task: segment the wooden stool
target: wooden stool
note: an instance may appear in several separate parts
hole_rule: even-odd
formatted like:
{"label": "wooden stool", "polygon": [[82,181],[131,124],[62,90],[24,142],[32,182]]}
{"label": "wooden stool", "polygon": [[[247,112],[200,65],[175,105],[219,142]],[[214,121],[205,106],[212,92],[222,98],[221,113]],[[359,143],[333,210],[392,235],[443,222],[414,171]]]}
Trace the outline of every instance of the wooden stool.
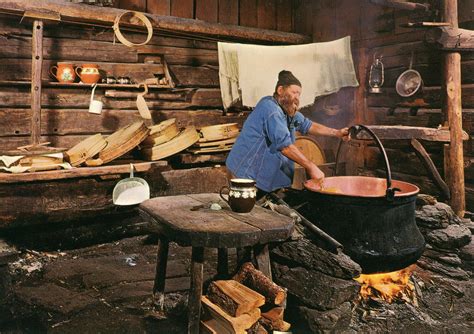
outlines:
{"label": "wooden stool", "polygon": [[[257,206],[250,213],[242,214],[232,212],[226,203],[221,200],[218,194],[196,194],[154,198],[143,202],[139,208],[140,216],[146,221],[156,224],[160,236],[158,246],[156,273],[153,294],[159,298],[160,307],[163,307],[167,259],[169,242],[173,241],[182,246],[192,246],[191,277],[191,284],[188,304],[189,312],[188,333],[199,333],[203,276],[204,248],[218,248],[218,275],[228,275],[227,254],[227,248],[239,248],[238,256],[243,261],[248,254],[249,250],[253,248],[259,269],[271,278],[270,264],[268,250],[268,242],[283,241],[290,237],[294,226],[292,219]],[[219,203],[224,209],[215,211],[209,209],[211,203]]]}

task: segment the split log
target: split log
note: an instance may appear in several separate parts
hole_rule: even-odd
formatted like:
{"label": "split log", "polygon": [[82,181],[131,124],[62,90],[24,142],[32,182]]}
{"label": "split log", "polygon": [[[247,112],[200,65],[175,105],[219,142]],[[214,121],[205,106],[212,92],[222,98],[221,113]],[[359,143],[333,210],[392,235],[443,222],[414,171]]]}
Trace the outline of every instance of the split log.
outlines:
{"label": "split log", "polygon": [[203,305],[209,316],[213,319],[219,324],[218,327],[223,329],[217,333],[233,333],[231,334],[240,333],[245,334],[247,329],[253,326],[256,321],[260,318],[261,314],[259,307],[254,309],[250,312],[244,314],[238,317],[233,317],[229,315],[225,312],[218,306],[210,301],[206,296],[202,296],[201,299]]}
{"label": "split log", "polygon": [[219,306],[230,315],[234,317],[237,317],[250,312],[254,309],[259,307],[265,304],[265,297],[234,280],[219,280],[211,283],[208,289],[208,293],[207,295],[210,301]]}
{"label": "split log", "polygon": [[275,331],[273,330],[282,331],[288,331],[292,325],[283,320],[284,311],[284,307],[276,307],[266,312],[262,313],[262,316],[259,321],[268,331]]}
{"label": "split log", "polygon": [[439,28],[434,28],[428,31],[425,36],[425,41],[430,44],[437,48],[442,50],[459,51],[474,51],[474,30],[461,29],[450,27],[437,27]]}
{"label": "split log", "polygon": [[263,325],[259,322],[261,321],[257,321],[251,328],[247,329],[247,334],[268,334],[268,332]]}
{"label": "split log", "polygon": [[240,270],[233,278],[236,281],[243,284],[252,289],[265,296],[266,302],[277,305],[283,305],[286,301],[286,290],[271,281],[271,279],[266,276],[260,271],[255,268],[251,262],[248,262],[243,264]]}

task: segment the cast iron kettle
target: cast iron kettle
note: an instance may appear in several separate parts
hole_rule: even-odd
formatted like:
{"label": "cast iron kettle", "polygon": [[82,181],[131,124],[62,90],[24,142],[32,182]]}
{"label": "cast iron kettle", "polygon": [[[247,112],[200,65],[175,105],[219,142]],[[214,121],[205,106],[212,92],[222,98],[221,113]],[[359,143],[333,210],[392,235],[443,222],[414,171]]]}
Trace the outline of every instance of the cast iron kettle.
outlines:
{"label": "cast iron kettle", "polygon": [[[418,228],[415,221],[415,203],[419,188],[412,184],[396,180],[392,180],[389,162],[385,151],[378,137],[368,128],[362,125],[355,125],[350,128],[351,135],[354,139],[361,130],[365,130],[374,140],[381,151],[385,161],[386,173],[386,178],[380,178],[360,176],[338,176],[325,178],[323,189],[319,188],[313,180],[306,181],[305,187],[310,190],[307,194],[309,215],[318,226],[337,240],[344,246],[344,250],[353,260],[361,265],[363,273],[367,274],[381,272],[388,272],[402,269],[417,261],[423,252],[425,245],[425,241]],[[339,151],[336,157],[336,171]]]}

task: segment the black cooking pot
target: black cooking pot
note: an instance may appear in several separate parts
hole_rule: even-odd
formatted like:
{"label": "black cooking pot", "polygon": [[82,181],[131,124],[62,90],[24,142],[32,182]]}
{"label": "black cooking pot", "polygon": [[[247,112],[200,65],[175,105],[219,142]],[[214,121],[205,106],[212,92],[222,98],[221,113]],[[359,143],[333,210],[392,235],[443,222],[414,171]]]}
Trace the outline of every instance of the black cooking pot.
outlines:
{"label": "black cooking pot", "polygon": [[419,188],[412,184],[391,179],[391,171],[386,153],[378,137],[369,129],[361,124],[350,128],[351,136],[355,138],[360,130],[365,130],[372,136],[384,156],[387,175],[386,179],[381,178],[358,176],[339,176],[325,178],[323,188],[313,180],[306,181],[305,186],[309,191],[307,195],[309,213],[313,220],[318,226],[337,240],[344,246],[344,251],[355,261],[360,264],[364,273],[388,272],[404,268],[418,260],[424,250],[425,242],[415,222],[415,203]]}

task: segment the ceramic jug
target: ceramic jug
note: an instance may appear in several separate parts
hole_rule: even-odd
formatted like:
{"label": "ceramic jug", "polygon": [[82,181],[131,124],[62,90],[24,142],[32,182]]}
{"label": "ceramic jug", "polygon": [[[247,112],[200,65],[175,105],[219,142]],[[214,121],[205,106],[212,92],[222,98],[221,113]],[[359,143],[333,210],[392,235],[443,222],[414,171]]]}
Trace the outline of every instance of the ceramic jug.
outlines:
{"label": "ceramic jug", "polygon": [[[58,80],[58,82],[65,83],[73,83],[75,80],[76,76],[73,65],[72,63],[60,62],[58,62],[57,66],[52,66],[50,69],[50,74]],[[56,72],[55,74],[53,71],[54,69]]]}
{"label": "ceramic jug", "polygon": [[[232,211],[240,213],[245,213],[250,212],[253,208],[256,202],[256,197],[257,189],[255,186],[255,181],[251,179],[230,179],[230,186],[223,186],[220,191],[220,197],[229,204]],[[228,189],[228,199],[224,198],[223,193],[222,193],[224,189]]]}
{"label": "ceramic jug", "polygon": [[82,83],[88,84],[92,84],[97,83],[100,79],[100,74],[99,69],[97,64],[84,64],[81,66],[76,68],[76,72],[80,79],[81,79]]}

